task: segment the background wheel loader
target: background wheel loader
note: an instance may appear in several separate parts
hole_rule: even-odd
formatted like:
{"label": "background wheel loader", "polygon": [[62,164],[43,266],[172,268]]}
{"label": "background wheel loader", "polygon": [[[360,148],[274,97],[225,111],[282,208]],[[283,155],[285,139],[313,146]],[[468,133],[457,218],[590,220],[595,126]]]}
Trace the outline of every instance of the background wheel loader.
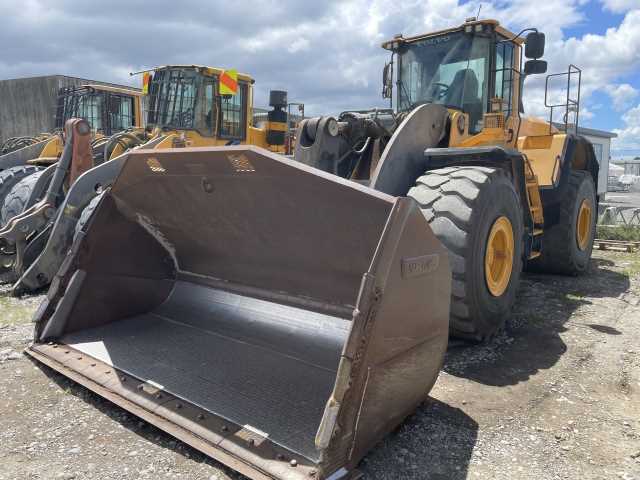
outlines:
{"label": "background wheel loader", "polygon": [[47,166],[57,161],[61,156],[64,144],[62,136],[65,123],[72,118],[83,118],[88,121],[93,134],[97,151],[100,140],[119,132],[132,129],[143,129],[143,109],[140,90],[102,85],[85,85],[78,87],[64,87],[59,90],[55,114],[55,131],[31,136],[10,138],[0,148],[0,172],[15,166],[20,167],[26,164],[36,164],[42,166]]}
{"label": "background wheel loader", "polygon": [[[298,130],[295,158],[304,163],[368,185],[387,194],[413,197],[420,205],[434,233],[448,248],[453,274],[451,306],[451,332],[456,336],[480,341],[494,334],[504,323],[514,302],[522,268],[551,273],[578,274],[586,271],[591,254],[596,222],[598,164],[590,142],[577,135],[579,108],[580,70],[572,65],[566,73],[548,76],[561,78],[568,87],[565,99],[554,103],[548,91],[544,99],[550,109],[550,122],[522,117],[521,97],[525,76],[546,72],[546,62],[539,60],[544,50],[544,35],[531,28],[526,40],[504,29],[496,21],[471,19],[460,27],[410,38],[399,36],[382,45],[393,54],[384,71],[383,96],[392,98],[393,69],[396,64],[397,109],[345,112],[337,118],[323,117],[304,120]],[[555,111],[565,114],[561,131],[552,123]]]}
{"label": "background wheel loader", "polygon": [[67,87],[59,89],[55,118],[56,131],[31,137],[21,137],[9,139],[5,142],[0,160],[0,228],[7,224],[10,219],[24,211],[27,205],[43,195],[44,191],[34,191],[39,179],[39,188],[46,187],[56,167],[50,167],[59,161],[64,148],[63,129],[66,121],[72,118],[83,118],[88,120],[92,135],[92,147],[95,153],[101,153],[105,139],[115,133],[136,128],[142,131],[142,115],[141,92],[133,89],[120,88],[100,85],[87,85],[79,87]]}
{"label": "background wheel loader", "polygon": [[[15,282],[14,294],[45,287],[52,279],[70,248],[75,233],[89,218],[81,213],[88,207],[91,212],[98,200],[91,201],[114,181],[122,164],[117,158],[129,149],[138,147],[158,149],[250,143],[280,152],[284,151],[284,139],[286,128],[286,91],[271,91],[270,102],[273,107],[266,128],[259,129],[252,126],[253,81],[249,76],[215,68],[191,65],[162,66],[144,74],[144,91],[149,94],[146,129],[129,129],[118,132],[109,137],[102,136],[89,142],[85,127],[69,126],[66,145],[59,162],[45,170],[21,166],[7,171],[6,175],[20,173],[20,183],[13,182],[5,188],[6,194],[0,208],[3,222],[0,228],[0,280]],[[71,111],[96,123],[92,109],[77,109],[74,105],[88,103],[76,100],[64,103],[64,112]],[[232,86],[220,95],[221,78]],[[28,163],[44,163],[45,148],[39,159]]]}
{"label": "background wheel loader", "polygon": [[[386,44],[398,59],[399,111],[346,112],[338,120],[328,117],[306,120],[299,128],[295,161],[254,146],[237,146],[131,151],[119,157],[118,174],[77,236],[35,318],[35,341],[26,352],[40,361],[252,479],[356,479],[358,461],[426,398],[437,377],[448,342],[450,311],[455,332],[479,339],[494,333],[510,308],[523,261],[543,270],[550,263],[574,273],[585,269],[591,247],[597,166],[591,145],[568,131],[560,132],[544,122],[520,118],[520,72],[540,73],[543,37],[537,31],[527,37],[525,54],[534,58],[521,67],[522,40],[491,21],[470,21],[458,28]],[[549,234],[572,243],[569,248],[544,241]],[[568,251],[572,261],[559,264],[551,259]]]}

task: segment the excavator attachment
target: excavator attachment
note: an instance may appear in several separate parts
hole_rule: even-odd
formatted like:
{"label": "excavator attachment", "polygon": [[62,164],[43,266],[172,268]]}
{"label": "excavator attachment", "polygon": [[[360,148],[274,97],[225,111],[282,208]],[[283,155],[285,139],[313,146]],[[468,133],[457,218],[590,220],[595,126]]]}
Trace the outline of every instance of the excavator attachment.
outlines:
{"label": "excavator attachment", "polygon": [[355,479],[357,462],[378,441],[410,414],[426,397],[439,373],[447,343],[451,278],[447,255],[412,198],[392,197],[252,146],[131,151],[112,187],[106,191],[90,222],[79,234],[36,317],[36,338],[27,353],[54,369],[252,479]]}

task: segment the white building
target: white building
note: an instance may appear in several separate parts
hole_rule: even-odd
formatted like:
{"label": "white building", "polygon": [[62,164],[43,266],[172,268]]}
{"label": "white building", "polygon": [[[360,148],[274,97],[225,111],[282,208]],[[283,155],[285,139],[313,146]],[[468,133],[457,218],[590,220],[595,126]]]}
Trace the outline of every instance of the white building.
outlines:
{"label": "white building", "polygon": [[611,139],[617,137],[616,133],[581,127],[579,127],[578,134],[587,138],[592,143],[596,157],[600,166],[598,182],[598,194],[602,194],[606,193],[609,173],[610,151]]}

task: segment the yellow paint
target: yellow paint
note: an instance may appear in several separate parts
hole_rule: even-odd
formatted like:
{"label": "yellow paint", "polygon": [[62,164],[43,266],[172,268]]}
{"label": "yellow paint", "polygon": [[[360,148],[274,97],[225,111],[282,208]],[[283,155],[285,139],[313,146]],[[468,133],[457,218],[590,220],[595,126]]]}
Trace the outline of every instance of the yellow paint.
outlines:
{"label": "yellow paint", "polygon": [[[488,145],[500,145],[504,146],[507,142],[507,131],[504,126],[505,122],[503,114],[484,114],[484,120],[485,128],[475,135],[471,135],[468,130],[469,118],[468,114],[455,110],[449,109],[451,121],[451,130],[449,142],[449,147],[457,147],[464,148]],[[461,117],[464,118],[464,127],[461,133],[458,127]]]}
{"label": "yellow paint", "polygon": [[[451,121],[450,137],[449,146],[454,147],[460,145],[464,140],[470,136],[468,131],[469,125],[469,115],[458,110],[448,109]],[[459,125],[463,127],[459,130]]]}
{"label": "yellow paint", "polygon": [[576,229],[576,239],[579,249],[583,251],[587,249],[590,240],[592,227],[591,223],[592,221],[592,208],[590,200],[584,199],[579,208]]}
{"label": "yellow paint", "polygon": [[518,142],[518,150],[526,155],[531,165],[533,172],[537,178],[540,186],[553,186],[557,182],[560,168],[560,162],[564,152],[567,137],[566,134],[557,133],[552,135],[519,137]]}
{"label": "yellow paint", "polygon": [[532,168],[531,163],[525,155],[525,178],[527,198],[532,217],[535,225],[541,226],[544,224],[543,209],[539,187],[539,181]]}
{"label": "yellow paint", "polygon": [[287,127],[286,122],[267,122],[266,127],[267,130],[276,131],[280,131],[285,132],[287,131]]}
{"label": "yellow paint", "polygon": [[506,141],[504,128],[485,128],[479,133],[462,139],[456,144],[449,144],[453,147],[471,147],[491,145],[505,145]]}
{"label": "yellow paint", "polygon": [[550,124],[545,120],[535,117],[527,117],[522,119],[522,122],[518,133],[519,137],[539,136],[552,135],[560,132],[556,127],[550,127]]}
{"label": "yellow paint", "polygon": [[41,153],[40,157],[50,158],[53,157],[58,157],[61,155],[63,148],[63,143],[62,139],[60,135],[55,135],[48,141]]}
{"label": "yellow paint", "polygon": [[506,216],[501,216],[495,220],[492,226],[488,237],[485,255],[485,278],[489,292],[495,297],[503,295],[509,284],[513,266],[514,244],[515,246],[512,224]]}
{"label": "yellow paint", "polygon": [[[153,147],[153,149],[161,149],[191,147],[220,146],[225,146],[230,140],[221,138],[205,136],[194,130],[176,130],[168,131],[156,128],[152,134],[152,139],[164,136],[163,140]],[[266,131],[249,126],[247,129],[247,140],[239,143],[242,144],[249,144],[258,146],[275,152],[284,153],[284,146],[272,146],[266,143]],[[123,152],[116,153],[115,149],[110,158],[114,158]]]}

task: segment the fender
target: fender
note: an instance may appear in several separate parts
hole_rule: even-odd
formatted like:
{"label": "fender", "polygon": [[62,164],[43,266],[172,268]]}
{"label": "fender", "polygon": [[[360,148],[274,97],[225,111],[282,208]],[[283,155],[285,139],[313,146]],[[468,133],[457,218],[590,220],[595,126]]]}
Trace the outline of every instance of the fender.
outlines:
{"label": "fender", "polygon": [[424,151],[426,169],[430,170],[452,166],[484,166],[504,169],[509,173],[522,204],[523,220],[525,235],[525,247],[522,252],[525,258],[536,248],[534,235],[535,225],[531,210],[525,207],[529,205],[526,190],[525,160],[523,154],[517,150],[498,146],[485,146],[487,147],[463,148],[431,148]]}
{"label": "fender", "polygon": [[[585,137],[572,134],[567,134],[566,140],[561,160],[559,166],[560,172],[555,186],[541,187],[541,198],[544,210],[545,224],[545,229],[558,223],[560,210],[559,205],[563,202],[571,171],[576,170],[584,170],[589,171],[593,179],[596,193],[598,186],[599,164],[598,164],[592,144]],[[599,199],[596,195],[596,203]]]}

